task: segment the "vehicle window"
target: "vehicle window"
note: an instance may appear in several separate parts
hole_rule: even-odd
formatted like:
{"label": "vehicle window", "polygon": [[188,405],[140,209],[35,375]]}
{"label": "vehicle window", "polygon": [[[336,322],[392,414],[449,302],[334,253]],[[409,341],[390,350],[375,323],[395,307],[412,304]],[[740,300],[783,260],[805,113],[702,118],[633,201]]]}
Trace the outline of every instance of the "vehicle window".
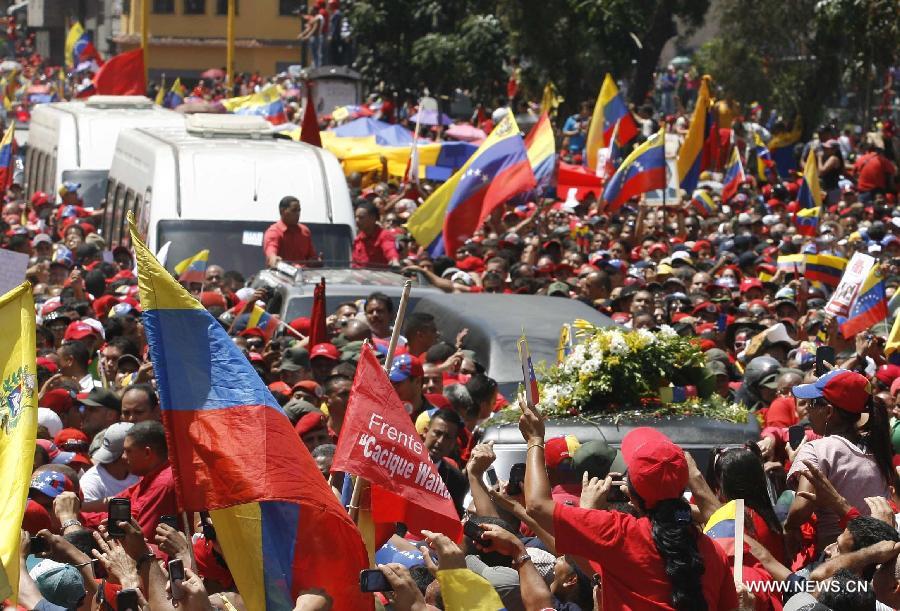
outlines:
{"label": "vehicle window", "polygon": [[53,175],[51,173],[51,156],[47,153],[42,154],[43,160],[42,168],[43,168],[41,184],[43,185],[41,189],[49,194],[53,193],[55,194]]}
{"label": "vehicle window", "polygon": [[113,204],[114,208],[112,225],[112,229],[109,237],[110,241],[110,246],[113,247],[120,243],[121,235],[120,231],[123,217],[125,188],[124,185],[119,184],[116,188],[115,199]]}
{"label": "vehicle window", "polygon": [[[130,211],[137,217],[138,211],[142,203],[142,196],[139,195],[135,196],[134,192],[129,189],[126,195],[126,212]],[[121,244],[127,247],[131,247],[131,237],[126,214],[123,219],[122,235]]]}
{"label": "vehicle window", "polygon": [[35,186],[36,190],[44,190],[42,181],[43,175],[43,168],[45,156],[42,152],[38,151],[36,155],[35,172]]}
{"label": "vehicle window", "polygon": [[104,237],[108,240],[112,233],[112,229],[113,215],[115,207],[115,191],[117,184],[115,181],[110,180],[107,185],[107,190],[106,194],[102,228]]}

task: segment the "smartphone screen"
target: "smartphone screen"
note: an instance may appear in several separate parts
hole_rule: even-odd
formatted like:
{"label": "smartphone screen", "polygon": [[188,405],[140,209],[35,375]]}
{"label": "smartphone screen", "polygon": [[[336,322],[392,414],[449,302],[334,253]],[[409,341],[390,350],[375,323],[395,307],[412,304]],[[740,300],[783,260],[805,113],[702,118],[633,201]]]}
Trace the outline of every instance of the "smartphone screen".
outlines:
{"label": "smartphone screen", "polygon": [[138,595],[136,589],[124,589],[119,591],[116,597],[116,607],[118,611],[140,611]]}
{"label": "smartphone screen", "polygon": [[392,588],[387,579],[381,571],[377,569],[367,569],[360,572],[360,590],[363,592],[383,592],[392,591]]}
{"label": "smartphone screen", "polygon": [[168,525],[177,531],[179,529],[177,516],[169,514],[170,515],[162,515],[160,518],[159,523]]}
{"label": "smartphone screen", "polygon": [[493,467],[487,468],[486,474],[489,485],[492,487],[496,486],[499,482],[499,480],[495,470]]}
{"label": "smartphone screen", "polygon": [[824,364],[827,363],[833,366],[836,360],[836,357],[834,348],[830,346],[821,346],[816,349],[815,366],[815,374],[818,378],[831,370]]}
{"label": "smartphone screen", "polygon": [[169,560],[168,566],[170,586],[173,599],[178,599],[182,598],[182,589],[181,584],[185,578],[185,574],[182,560],[179,559]]}
{"label": "smartphone screen", "polygon": [[107,529],[110,536],[114,538],[123,538],[125,533],[117,524],[123,521],[127,522],[131,520],[131,505],[129,499],[119,498],[114,498],[109,501],[108,508],[108,516]]}
{"label": "smartphone screen", "polygon": [[482,541],[484,532],[478,525],[471,521],[466,521],[464,524],[464,534],[468,537],[474,541],[478,542]]}
{"label": "smartphone screen", "polygon": [[793,425],[788,428],[789,442],[792,448],[796,449],[802,442],[805,436],[805,426],[797,424],[799,425]]}

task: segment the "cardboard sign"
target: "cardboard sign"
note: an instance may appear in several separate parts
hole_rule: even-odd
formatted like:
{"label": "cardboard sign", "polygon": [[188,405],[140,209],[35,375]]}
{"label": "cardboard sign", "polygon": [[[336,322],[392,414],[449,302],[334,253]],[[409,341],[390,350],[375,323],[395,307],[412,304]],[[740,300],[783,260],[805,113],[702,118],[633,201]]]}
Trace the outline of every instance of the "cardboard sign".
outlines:
{"label": "cardboard sign", "polygon": [[837,316],[847,317],[854,302],[858,295],[859,291],[875,262],[874,257],[861,253],[855,253],[846,268],[840,282],[826,305],[825,310]]}

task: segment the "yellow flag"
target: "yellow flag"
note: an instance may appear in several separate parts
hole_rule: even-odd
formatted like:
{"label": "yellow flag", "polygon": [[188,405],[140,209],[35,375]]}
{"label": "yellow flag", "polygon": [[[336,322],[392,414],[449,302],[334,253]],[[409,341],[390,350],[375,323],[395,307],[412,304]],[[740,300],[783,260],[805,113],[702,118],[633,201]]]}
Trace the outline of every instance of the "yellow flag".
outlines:
{"label": "yellow flag", "polygon": [[31,284],[26,282],[0,297],[0,412],[0,501],[0,561],[4,570],[0,573],[0,599],[9,597],[15,604],[18,594],[20,526],[23,518],[33,462],[37,425],[35,314]]}
{"label": "yellow flag", "polygon": [[541,115],[545,113],[552,118],[556,116],[557,110],[561,103],[566,100],[559,94],[555,85],[551,80],[545,85],[540,106]]}
{"label": "yellow flag", "polygon": [[893,323],[884,351],[886,355],[890,356],[894,352],[900,347],[900,311],[898,311]]}
{"label": "yellow flag", "polygon": [[74,68],[75,64],[74,50],[76,45],[84,33],[84,29],[80,22],[75,22],[70,28],[65,41],[65,57],[66,65]]}

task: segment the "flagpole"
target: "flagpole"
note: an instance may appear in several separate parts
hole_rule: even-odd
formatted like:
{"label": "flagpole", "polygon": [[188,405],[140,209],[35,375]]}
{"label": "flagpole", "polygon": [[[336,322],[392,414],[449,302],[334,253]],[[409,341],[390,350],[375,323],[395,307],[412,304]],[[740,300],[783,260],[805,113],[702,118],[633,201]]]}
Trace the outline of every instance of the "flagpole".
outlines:
{"label": "flagpole", "polygon": [[143,51],[144,71],[145,83],[148,79],[149,67],[149,30],[150,0],[141,0],[141,7],[142,11],[141,22],[141,47]]}
{"label": "flagpole", "polygon": [[[399,304],[384,366],[385,373],[389,373],[396,348],[409,299],[412,284],[410,280],[406,280]],[[359,524],[359,511],[360,513],[359,501],[362,490],[367,484],[366,480],[360,476],[355,477],[349,508],[350,517],[355,523]],[[370,559],[374,553],[374,550],[369,549]],[[366,548],[370,548],[369,541]]]}
{"label": "flagpole", "polygon": [[227,7],[226,46],[226,87],[231,87],[233,83],[234,63],[234,29],[235,7],[235,0],[227,0]]}

